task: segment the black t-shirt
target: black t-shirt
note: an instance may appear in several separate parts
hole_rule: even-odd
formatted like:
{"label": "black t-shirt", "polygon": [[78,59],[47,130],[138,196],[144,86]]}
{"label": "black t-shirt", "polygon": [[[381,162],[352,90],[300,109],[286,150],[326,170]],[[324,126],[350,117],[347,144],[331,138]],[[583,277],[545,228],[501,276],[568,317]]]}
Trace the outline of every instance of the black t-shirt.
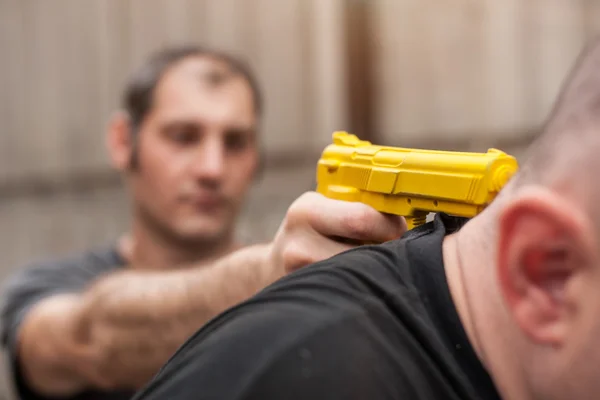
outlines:
{"label": "black t-shirt", "polygon": [[[60,259],[43,261],[22,268],[6,282],[2,289],[2,303],[0,313],[2,348],[8,363],[6,370],[10,375],[9,380],[17,398],[24,400],[45,400],[49,399],[33,391],[23,376],[16,348],[17,344],[17,337],[23,320],[32,307],[42,300],[56,294],[65,293],[82,292],[93,282],[105,274],[120,269],[125,265],[125,261],[117,252],[113,244],[106,247],[92,250]],[[134,392],[91,390],[72,397],[51,400],[128,400],[133,396]]]}
{"label": "black t-shirt", "polygon": [[437,214],[434,221],[409,232],[400,240],[352,250],[305,268],[280,280],[257,295],[213,319],[188,340],[161,370],[152,382],[136,395],[135,400],[171,399],[177,400],[324,399],[333,400],[374,399],[447,400],[500,399],[490,377],[478,359],[469,342],[451,298],[445,275],[442,254],[442,242],[445,235],[458,229],[464,220]]}

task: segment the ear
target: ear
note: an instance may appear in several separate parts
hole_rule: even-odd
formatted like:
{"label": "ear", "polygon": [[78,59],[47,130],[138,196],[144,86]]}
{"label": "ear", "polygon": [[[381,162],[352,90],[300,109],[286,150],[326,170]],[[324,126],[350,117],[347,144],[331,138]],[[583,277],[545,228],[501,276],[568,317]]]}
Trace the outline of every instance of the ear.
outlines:
{"label": "ear", "polygon": [[113,115],[109,122],[106,138],[106,143],[111,161],[112,165],[119,170],[123,171],[128,170],[133,151],[133,140],[131,135],[130,120],[125,112],[119,111]]}
{"label": "ear", "polygon": [[570,283],[582,276],[593,258],[594,250],[591,240],[593,233],[584,215],[576,213],[577,207],[551,192],[541,189],[535,189],[522,194],[502,210],[499,223],[498,261],[497,266],[501,291],[512,315],[520,329],[532,340],[543,345],[558,346],[566,340],[570,318],[578,307],[577,300],[568,289]]}

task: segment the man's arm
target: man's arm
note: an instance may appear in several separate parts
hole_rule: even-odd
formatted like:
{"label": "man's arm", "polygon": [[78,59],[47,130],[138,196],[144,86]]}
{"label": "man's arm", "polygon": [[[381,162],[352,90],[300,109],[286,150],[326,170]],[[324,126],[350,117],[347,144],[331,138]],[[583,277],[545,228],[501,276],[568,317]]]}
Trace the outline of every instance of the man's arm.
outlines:
{"label": "man's arm", "polygon": [[[220,315],[207,324],[185,343],[145,388],[135,396],[134,400],[176,399],[181,400],[224,399],[232,400],[277,399],[297,400],[320,399],[357,399],[417,398],[411,392],[410,374],[403,375],[397,364],[408,361],[411,355],[402,348],[415,340],[390,321],[386,302],[376,297],[376,290],[372,291],[374,279],[382,273],[386,283],[393,280],[393,270],[387,271],[383,265],[387,256],[380,251],[366,251],[359,253],[341,255],[322,262],[279,281],[254,297]],[[364,266],[367,272],[364,276],[356,275],[356,269],[345,269],[347,263]]]}
{"label": "man's arm", "polygon": [[34,306],[23,321],[18,338],[18,357],[25,378],[35,390],[47,395],[69,395],[90,387],[111,389],[120,388],[138,388],[150,379],[188,336],[217,314],[247,298],[290,271],[349,249],[355,246],[330,239],[334,237],[363,241],[383,241],[395,238],[404,233],[406,225],[402,218],[382,215],[366,205],[327,199],[315,193],[309,193],[296,201],[290,208],[273,242],[242,249],[208,266],[165,272],[122,271],[100,280],[81,295],[62,295],[49,298]]}
{"label": "man's arm", "polygon": [[112,274],[94,284],[82,295],[57,295],[42,301],[31,310],[23,323],[18,342],[19,356],[23,374],[33,389],[47,395],[68,395],[92,386],[109,389],[118,388],[134,388],[146,382],[188,336],[220,311],[250,296],[277,277],[266,275],[267,269],[263,268],[268,252],[264,244],[241,249],[210,266],[167,272],[149,272],[127,271]]}

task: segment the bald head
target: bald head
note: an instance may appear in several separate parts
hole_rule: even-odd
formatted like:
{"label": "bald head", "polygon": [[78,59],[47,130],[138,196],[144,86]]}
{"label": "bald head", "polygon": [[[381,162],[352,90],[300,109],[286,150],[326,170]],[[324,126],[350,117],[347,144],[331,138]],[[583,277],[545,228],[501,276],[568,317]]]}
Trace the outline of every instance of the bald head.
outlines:
{"label": "bald head", "polygon": [[574,119],[590,116],[600,110],[600,39],[596,39],[585,47],[576,62],[565,82],[563,86],[547,124],[546,129],[553,130],[562,126],[562,124]]}
{"label": "bald head", "polygon": [[528,149],[528,157],[521,164],[521,170],[516,181],[520,183],[536,183],[554,187],[572,187],[577,184],[589,186],[587,182],[591,175],[600,165],[600,94],[600,39],[596,39],[585,47],[565,81],[539,136]]}
{"label": "bald head", "polygon": [[530,147],[528,159],[521,163],[520,171],[491,206],[464,226],[462,230],[445,241],[444,261],[453,296],[470,337],[506,399],[596,399],[600,389],[600,290],[600,214],[597,206],[600,190],[597,179],[600,156],[600,41],[596,40],[585,48],[565,82],[540,136]]}

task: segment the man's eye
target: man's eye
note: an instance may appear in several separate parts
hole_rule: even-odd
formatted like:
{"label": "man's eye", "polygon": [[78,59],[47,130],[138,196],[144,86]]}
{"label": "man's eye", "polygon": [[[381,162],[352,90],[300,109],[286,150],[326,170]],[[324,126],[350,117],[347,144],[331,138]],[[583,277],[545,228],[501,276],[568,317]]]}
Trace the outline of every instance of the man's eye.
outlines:
{"label": "man's eye", "polygon": [[195,129],[190,129],[181,128],[177,129],[173,129],[168,132],[168,137],[173,141],[179,144],[190,144],[195,143],[198,139],[198,135]]}
{"label": "man's eye", "polygon": [[245,149],[249,144],[250,140],[248,135],[238,134],[231,134],[226,136],[225,141],[225,145],[227,149],[235,151],[239,151]]}

